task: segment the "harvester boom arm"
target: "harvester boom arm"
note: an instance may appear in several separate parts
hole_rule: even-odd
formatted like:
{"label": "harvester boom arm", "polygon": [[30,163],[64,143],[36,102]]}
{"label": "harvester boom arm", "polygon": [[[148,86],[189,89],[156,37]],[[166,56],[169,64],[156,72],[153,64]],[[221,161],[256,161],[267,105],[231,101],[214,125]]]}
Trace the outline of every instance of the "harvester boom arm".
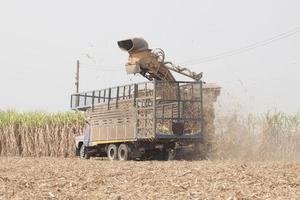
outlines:
{"label": "harvester boom arm", "polygon": [[[172,71],[176,72],[182,75],[186,76],[195,80],[196,81],[197,81],[201,80],[203,72],[202,74],[202,72],[197,74],[198,73],[193,72],[187,68],[179,66],[177,66],[170,62],[165,62],[165,67]],[[169,63],[172,66],[168,66]]]}

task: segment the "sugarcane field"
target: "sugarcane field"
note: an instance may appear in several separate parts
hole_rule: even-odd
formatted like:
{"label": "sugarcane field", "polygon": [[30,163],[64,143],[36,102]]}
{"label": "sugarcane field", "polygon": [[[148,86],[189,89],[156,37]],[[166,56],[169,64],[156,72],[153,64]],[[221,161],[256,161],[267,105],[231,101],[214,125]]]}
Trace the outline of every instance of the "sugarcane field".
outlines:
{"label": "sugarcane field", "polygon": [[135,0],[98,2],[52,1],[41,1],[29,0],[0,2],[1,35],[0,40],[0,200],[21,199],[111,199],[120,200],[149,199],[250,200],[254,199],[281,200],[285,199],[300,200],[300,91],[300,56],[300,23],[299,2],[295,0],[287,1],[191,1],[139,1]]}

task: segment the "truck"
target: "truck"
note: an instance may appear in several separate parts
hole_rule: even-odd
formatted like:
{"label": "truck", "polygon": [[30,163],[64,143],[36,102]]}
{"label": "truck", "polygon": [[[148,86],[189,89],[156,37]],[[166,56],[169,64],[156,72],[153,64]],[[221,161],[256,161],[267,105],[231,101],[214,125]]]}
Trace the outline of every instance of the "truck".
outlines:
{"label": "truck", "polygon": [[[84,92],[71,94],[71,109],[84,112],[86,121],[84,128],[84,134],[76,137],[76,155],[87,159],[93,156],[105,156],[110,160],[133,160],[154,159],[171,160],[175,158],[182,149],[191,149],[190,154],[201,154],[200,150],[206,145],[209,140],[209,136],[208,131],[214,132],[213,124],[214,114],[213,104],[216,100],[220,92],[220,87],[215,84],[207,84],[201,80],[202,74],[193,72],[186,68],[174,65],[172,62],[165,61],[165,55],[162,49],[149,49],[148,44],[143,38],[134,38],[133,39],[123,40],[118,42],[118,46],[129,53],[129,59],[125,66],[127,74],[140,74],[149,80],[147,82],[137,83]],[[172,71],[179,73],[193,79],[193,81],[176,81],[171,72]],[[207,103],[203,102],[207,99]]]}

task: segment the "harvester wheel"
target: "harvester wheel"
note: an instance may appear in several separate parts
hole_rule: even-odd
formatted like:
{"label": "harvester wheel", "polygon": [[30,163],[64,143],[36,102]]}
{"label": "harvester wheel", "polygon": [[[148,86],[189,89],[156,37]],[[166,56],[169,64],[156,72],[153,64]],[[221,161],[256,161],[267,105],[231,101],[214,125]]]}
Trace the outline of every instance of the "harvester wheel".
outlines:
{"label": "harvester wheel", "polygon": [[118,149],[118,159],[121,161],[129,160],[129,149],[128,145],[124,144],[121,144]]}
{"label": "harvester wheel", "polygon": [[107,149],[107,156],[109,160],[117,160],[118,150],[117,146],[114,144],[110,144]]}

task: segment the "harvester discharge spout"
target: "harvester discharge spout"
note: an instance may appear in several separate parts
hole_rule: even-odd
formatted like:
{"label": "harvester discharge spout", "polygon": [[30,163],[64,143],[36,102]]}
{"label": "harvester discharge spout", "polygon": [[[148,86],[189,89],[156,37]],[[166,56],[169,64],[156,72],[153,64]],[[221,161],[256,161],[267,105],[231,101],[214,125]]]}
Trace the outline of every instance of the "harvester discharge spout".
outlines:
{"label": "harvester discharge spout", "polygon": [[148,50],[148,44],[144,39],[140,38],[132,38],[134,39],[130,39],[119,41],[118,40],[118,44],[119,48],[130,53],[130,52],[134,52],[139,51]]}

